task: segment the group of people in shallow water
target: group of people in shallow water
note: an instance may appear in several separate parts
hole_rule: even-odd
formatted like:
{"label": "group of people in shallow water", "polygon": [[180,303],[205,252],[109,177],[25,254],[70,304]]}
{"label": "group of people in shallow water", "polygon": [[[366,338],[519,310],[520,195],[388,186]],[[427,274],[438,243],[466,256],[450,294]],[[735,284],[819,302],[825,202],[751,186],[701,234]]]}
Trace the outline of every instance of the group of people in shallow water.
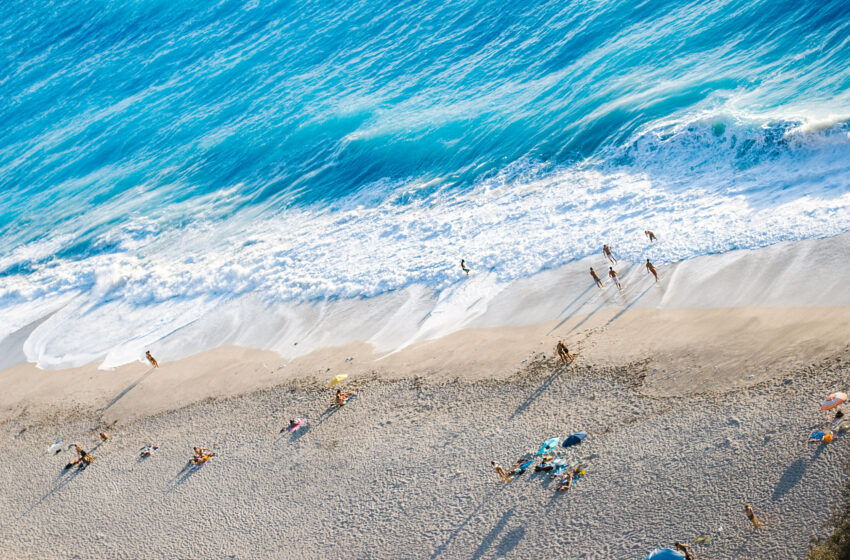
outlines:
{"label": "group of people in shallow water", "polygon": [[[603,255],[614,265],[617,265],[617,260],[609,246],[604,244],[602,250]],[[613,268],[613,266],[609,266],[608,276],[610,277],[619,290],[622,290],[622,285],[616,272]],[[648,274],[652,274],[657,283],[659,280],[658,273],[652,262],[647,258],[645,265]],[[598,274],[593,267],[590,267],[590,274],[598,288],[603,288],[604,284]],[[656,242],[657,238],[653,231],[648,230],[643,231],[650,243]],[[465,259],[461,259],[461,270],[468,276],[471,270],[466,263]]]}

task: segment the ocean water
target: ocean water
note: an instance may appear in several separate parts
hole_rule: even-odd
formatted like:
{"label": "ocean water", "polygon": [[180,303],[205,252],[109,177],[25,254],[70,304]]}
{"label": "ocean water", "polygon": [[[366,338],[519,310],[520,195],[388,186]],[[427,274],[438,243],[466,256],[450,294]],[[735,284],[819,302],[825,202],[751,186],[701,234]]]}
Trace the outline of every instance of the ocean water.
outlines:
{"label": "ocean water", "polygon": [[[0,342],[18,344],[24,358],[49,368],[101,361],[110,366],[134,359],[146,348],[246,298],[267,309],[380,296],[411,288],[436,298],[465,280],[459,270],[460,258],[499,285],[597,253],[606,242],[624,259],[650,255],[658,264],[783,241],[835,235],[850,229],[850,7],[847,1],[612,1],[540,2],[441,1],[299,2],[252,1],[207,3],[9,0],[0,16]],[[655,230],[661,241],[647,250],[643,229]]]}

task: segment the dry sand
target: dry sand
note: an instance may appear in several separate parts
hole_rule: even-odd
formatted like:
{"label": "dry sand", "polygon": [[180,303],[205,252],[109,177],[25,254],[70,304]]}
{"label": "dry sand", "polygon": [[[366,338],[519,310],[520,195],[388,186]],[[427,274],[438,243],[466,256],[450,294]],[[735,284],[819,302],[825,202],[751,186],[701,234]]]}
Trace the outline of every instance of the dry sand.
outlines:
{"label": "dry sand", "polygon": [[[812,537],[825,535],[830,511],[842,502],[849,436],[822,447],[804,442],[811,429],[827,426],[832,415],[817,406],[826,394],[847,388],[850,380],[850,301],[840,285],[809,286],[799,261],[842,253],[850,243],[844,237],[747,253],[776,283],[735,287],[740,278],[741,256],[720,255],[712,262],[681,263],[663,271],[664,281],[657,287],[644,276],[624,274],[625,295],[582,288],[561,293],[553,288],[563,278],[552,272],[503,292],[487,311],[450,335],[418,340],[391,354],[357,340],[314,350],[289,361],[274,352],[227,346],[165,363],[157,371],[139,362],[107,372],[92,366],[49,372],[24,363],[0,371],[0,442],[11,459],[0,463],[0,538],[7,558],[521,558],[551,555],[566,558],[639,559],[652,549],[709,534],[713,543],[697,547],[698,558],[803,559]],[[562,437],[583,428],[591,435],[572,455],[587,455],[587,476],[566,493],[556,493],[549,477],[528,472],[505,486],[488,467],[492,458],[506,466],[550,437]],[[62,470],[71,452],[47,453],[48,445],[59,439],[83,444],[97,459],[85,472]],[[343,385],[359,394],[350,405],[331,413],[327,379],[342,372],[351,375]],[[734,296],[719,299],[709,282],[684,299],[682,282],[706,270]],[[198,470],[184,470],[194,445],[216,448],[219,455]],[[560,338],[578,355],[575,365],[561,368],[552,355]],[[309,426],[293,435],[278,433],[289,417],[309,416]],[[751,502],[765,525],[754,531],[743,514],[743,502]],[[148,442],[163,445],[154,456],[140,461],[137,451]],[[98,446],[97,432],[109,427],[110,440]],[[500,315],[514,317],[507,327]]]}

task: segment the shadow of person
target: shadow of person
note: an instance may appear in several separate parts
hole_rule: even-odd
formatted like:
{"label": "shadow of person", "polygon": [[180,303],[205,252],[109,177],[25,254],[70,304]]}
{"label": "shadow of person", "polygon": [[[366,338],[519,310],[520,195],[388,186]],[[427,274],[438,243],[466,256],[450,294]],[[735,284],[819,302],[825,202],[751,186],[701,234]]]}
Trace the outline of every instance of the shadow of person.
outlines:
{"label": "shadow of person", "polygon": [[494,542],[513,516],[515,511],[515,507],[506,511],[500,518],[488,534],[484,538],[478,548],[476,549],[471,557],[472,560],[478,560],[492,547]]}
{"label": "shadow of person", "polygon": [[145,373],[123,390],[117,395],[101,410],[101,415],[114,405],[129,392],[133,389],[154,371],[155,367],[150,367]]}
{"label": "shadow of person", "polygon": [[781,498],[797,485],[802,479],[805,473],[807,466],[805,459],[798,459],[787,467],[777,484],[772,495],[772,500],[775,501]]}
{"label": "shadow of person", "polygon": [[515,549],[519,542],[524,537],[525,531],[525,527],[516,527],[504,535],[502,539],[496,547],[497,556],[506,556]]}

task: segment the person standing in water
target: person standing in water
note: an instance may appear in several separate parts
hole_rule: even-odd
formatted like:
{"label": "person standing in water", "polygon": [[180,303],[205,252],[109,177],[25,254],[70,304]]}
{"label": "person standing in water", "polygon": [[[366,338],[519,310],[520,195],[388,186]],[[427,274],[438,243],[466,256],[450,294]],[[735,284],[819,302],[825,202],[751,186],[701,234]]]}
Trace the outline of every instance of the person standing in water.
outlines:
{"label": "person standing in water", "polygon": [[645,230],[645,234],[651,243],[657,241],[657,238],[653,232],[649,230]]}
{"label": "person standing in water", "polygon": [[461,266],[462,270],[466,273],[467,277],[469,275],[470,269],[466,266],[465,259],[462,259],[461,262]]}
{"label": "person standing in water", "polygon": [[156,359],[152,356],[150,350],[148,350],[145,355],[150,364],[155,368],[158,368],[158,363]]}
{"label": "person standing in water", "polygon": [[650,261],[651,260],[647,259],[646,264],[646,268],[648,272],[649,273],[650,273],[655,277],[655,281],[658,282],[658,275],[656,270],[654,266]]}
{"label": "person standing in water", "polygon": [[590,267],[590,274],[599,288],[603,288],[604,286],[601,280],[598,276],[598,275],[593,268],[594,267]]}
{"label": "person standing in water", "polygon": [[603,254],[614,264],[618,263],[617,262],[616,258],[612,254],[611,250],[607,244],[603,245]]}
{"label": "person standing in water", "polygon": [[609,275],[613,280],[617,286],[618,290],[622,290],[622,286],[621,285],[618,277],[616,271],[614,271],[612,267],[609,267]]}

